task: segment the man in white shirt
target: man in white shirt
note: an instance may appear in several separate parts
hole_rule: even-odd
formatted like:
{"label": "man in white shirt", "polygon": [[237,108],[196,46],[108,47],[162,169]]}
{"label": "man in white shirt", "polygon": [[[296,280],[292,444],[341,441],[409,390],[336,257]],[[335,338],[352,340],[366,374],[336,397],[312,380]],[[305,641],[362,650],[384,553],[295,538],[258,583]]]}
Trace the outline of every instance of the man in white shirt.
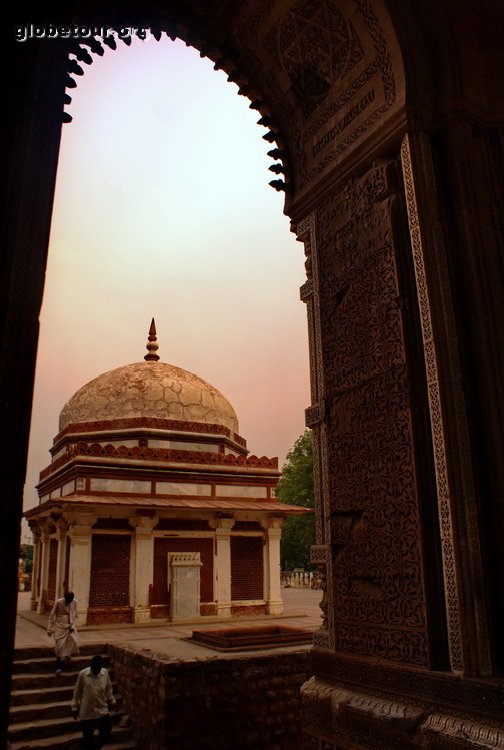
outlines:
{"label": "man in white shirt", "polygon": [[[107,741],[111,732],[109,709],[115,707],[116,703],[109,674],[103,666],[101,655],[94,655],[90,662],[90,666],[80,671],[74,690],[71,708],[73,717],[80,720],[84,744],[84,750],[99,750]],[[98,736],[94,737],[95,729],[98,729]]]}

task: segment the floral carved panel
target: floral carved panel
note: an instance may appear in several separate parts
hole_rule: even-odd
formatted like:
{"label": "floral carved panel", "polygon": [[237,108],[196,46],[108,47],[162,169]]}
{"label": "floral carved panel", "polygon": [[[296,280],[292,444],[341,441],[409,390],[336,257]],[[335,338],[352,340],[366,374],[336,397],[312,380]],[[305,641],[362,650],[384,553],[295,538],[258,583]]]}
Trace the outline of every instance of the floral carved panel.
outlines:
{"label": "floral carved panel", "polygon": [[394,220],[396,203],[403,200],[394,160],[377,162],[363,177],[350,179],[317,213],[317,233],[319,245],[320,301],[326,395],[329,498],[325,528],[332,555],[332,580],[327,584],[334,615],[336,650],[427,666],[429,650],[424,592],[419,503],[416,475],[412,408],[404,327],[405,303],[396,255]]}

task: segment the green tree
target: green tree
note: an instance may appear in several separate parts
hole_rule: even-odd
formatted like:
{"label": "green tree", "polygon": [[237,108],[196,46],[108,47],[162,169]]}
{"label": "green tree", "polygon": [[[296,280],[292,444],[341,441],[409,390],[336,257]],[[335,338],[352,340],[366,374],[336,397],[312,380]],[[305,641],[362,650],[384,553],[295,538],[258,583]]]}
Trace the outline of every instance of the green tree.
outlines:
{"label": "green tree", "polygon": [[[312,434],[311,430],[306,430],[298,439],[287,455],[282,471],[282,476],[278,484],[276,494],[280,502],[310,508],[314,508],[313,453]],[[281,554],[281,566],[283,570],[291,570],[297,568],[311,569],[310,560],[310,548],[315,542],[315,520],[314,513],[309,513],[287,518],[282,529]]]}
{"label": "green tree", "polygon": [[25,562],[25,572],[30,575],[32,574],[33,562],[33,544],[22,544],[21,549],[20,556],[24,558]]}

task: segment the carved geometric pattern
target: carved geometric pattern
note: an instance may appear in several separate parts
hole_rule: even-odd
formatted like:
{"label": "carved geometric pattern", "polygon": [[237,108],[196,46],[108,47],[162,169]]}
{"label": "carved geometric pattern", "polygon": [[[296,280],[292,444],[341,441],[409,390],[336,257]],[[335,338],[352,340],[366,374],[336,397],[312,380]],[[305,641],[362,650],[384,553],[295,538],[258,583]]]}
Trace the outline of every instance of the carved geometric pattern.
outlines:
{"label": "carved geometric pattern", "polygon": [[312,545],[310,549],[310,562],[315,565],[320,564],[326,565],[329,555],[329,549],[327,545]]}
{"label": "carved geometric pattern", "polygon": [[[330,746],[341,741],[345,747],[357,747],[366,750],[421,747],[448,750],[463,748],[474,750],[504,750],[504,726],[501,719],[502,687],[481,683],[471,686],[470,681],[461,681],[449,674],[444,675],[412,670],[402,673],[406,680],[401,680],[400,672],[363,663],[360,667],[360,677],[356,674],[351,682],[341,682],[339,678],[329,680],[314,676],[301,687],[302,717],[306,747],[314,748]],[[485,720],[478,720],[477,709],[486,706]],[[437,696],[437,710],[433,712],[433,696]],[[369,692],[361,693],[363,684]],[[405,696],[400,701],[396,695]],[[351,667],[357,667],[355,660]]]}
{"label": "carved geometric pattern", "polygon": [[324,361],[327,410],[329,499],[326,528],[332,551],[332,573],[328,580],[334,609],[336,650],[426,665],[429,657],[425,609],[423,571],[408,374],[403,336],[402,306],[393,239],[392,208],[397,198],[396,161],[378,161],[363,177],[350,179],[318,212],[318,221],[321,317],[324,334]]}
{"label": "carved geometric pattern", "polygon": [[323,501],[322,480],[322,463],[320,441],[321,443],[321,431],[319,427],[314,426],[313,431],[313,465],[314,487],[314,497],[316,537],[317,544],[322,544],[325,538],[324,529]]}
{"label": "carved geometric pattern", "polygon": [[89,607],[126,607],[130,604],[129,597],[129,566],[131,543],[131,538],[130,534],[124,535],[92,534],[91,575],[89,598]]}
{"label": "carved geometric pattern", "polygon": [[498,728],[451,716],[444,714],[432,714],[422,726],[421,731],[423,735],[441,737],[456,741],[463,740],[467,747],[484,750],[491,748],[494,750],[504,750],[504,729]]}
{"label": "carved geometric pattern", "polygon": [[251,53],[255,51],[257,47],[257,39],[259,30],[270,13],[274,10],[276,0],[254,0],[252,3],[245,0],[230,0],[226,5],[226,15],[232,19],[229,28],[233,38],[237,43],[237,47],[247,50]]}
{"label": "carved geometric pattern", "polygon": [[[396,85],[392,63],[386,40],[377,17],[369,0],[356,0],[361,20],[366,28],[373,46],[375,56],[365,69],[358,72],[354,79],[336,96],[329,98],[329,104],[303,134],[304,149],[310,148],[322,128],[355,98],[360,97],[348,113],[339,120],[338,124],[319,143],[329,142],[332,147],[325,149],[327,153],[323,159],[319,160],[313,168],[302,175],[306,182],[316,177],[332,162],[341,158],[341,154],[373,126],[392,105],[397,97]],[[383,95],[378,96],[371,82],[376,75],[380,76]],[[348,127],[352,121],[369,108],[370,112],[356,127]],[[348,130],[348,135],[343,134]]]}
{"label": "carved geometric pattern", "polygon": [[409,696],[414,696],[416,704],[431,707],[435,695],[437,705],[456,706],[462,711],[469,714],[477,708],[484,709],[487,717],[494,716],[501,717],[504,697],[504,687],[500,681],[461,680],[459,675],[447,672],[426,671],[385,662],[347,658],[339,654],[320,654],[313,652],[312,657],[313,667],[318,679],[351,686],[359,686],[366,685],[366,689],[380,694]]}
{"label": "carved geometric pattern", "polygon": [[454,534],[449,500],[450,495],[443,423],[436,354],[435,350],[426,273],[412,166],[409,137],[405,136],[401,148],[401,156],[407,204],[408,217],[417,287],[428,387],[428,393],[433,442],[443,561],[443,569],[448,626],[448,637],[451,667],[455,670],[463,669],[462,641],[457,584],[455,553],[453,543]]}
{"label": "carved geometric pattern", "polygon": [[263,537],[245,537],[237,536],[231,538],[231,601],[250,600],[259,600],[264,598],[263,577]]}
{"label": "carved geometric pattern", "polygon": [[343,77],[363,56],[363,51],[351,21],[343,16],[335,0],[301,0],[282,18],[269,35],[267,45],[270,51],[290,79],[300,99],[305,115],[310,114],[313,110],[326,96],[334,81]]}
{"label": "carved geometric pattern", "polygon": [[[297,227],[297,238],[304,243],[306,260],[305,267],[311,294],[301,297],[307,306],[312,405],[306,409],[307,425],[313,430],[313,461],[316,539],[318,545],[324,545],[326,540],[325,524],[329,507],[327,434],[323,420],[325,416],[325,390],[320,311],[319,278],[318,258],[315,227],[315,217],[313,213],[301,221]],[[334,629],[333,625],[334,613],[332,602],[332,589],[327,587],[327,578],[332,576],[332,562],[330,556],[326,556],[324,563],[320,565],[321,575],[322,601],[320,605],[323,615],[323,625],[314,635],[314,642],[318,647],[327,649],[334,648]]]}
{"label": "carved geometric pattern", "polygon": [[56,598],[57,570],[58,541],[52,538],[49,543],[48,579],[47,584],[47,597],[48,601],[54,602]]}

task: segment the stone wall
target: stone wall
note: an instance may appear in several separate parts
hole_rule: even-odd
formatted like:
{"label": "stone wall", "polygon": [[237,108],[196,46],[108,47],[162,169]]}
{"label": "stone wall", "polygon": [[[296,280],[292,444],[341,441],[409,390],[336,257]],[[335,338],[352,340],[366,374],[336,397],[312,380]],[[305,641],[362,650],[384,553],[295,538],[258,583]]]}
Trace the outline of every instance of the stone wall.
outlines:
{"label": "stone wall", "polygon": [[145,653],[132,651],[111,645],[109,649],[112,657],[118,689],[130,714],[139,747],[145,750],[208,750],[301,750],[301,716],[300,687],[309,676],[309,649],[287,653],[229,657],[223,658],[216,652],[216,659],[185,661],[166,660]]}

